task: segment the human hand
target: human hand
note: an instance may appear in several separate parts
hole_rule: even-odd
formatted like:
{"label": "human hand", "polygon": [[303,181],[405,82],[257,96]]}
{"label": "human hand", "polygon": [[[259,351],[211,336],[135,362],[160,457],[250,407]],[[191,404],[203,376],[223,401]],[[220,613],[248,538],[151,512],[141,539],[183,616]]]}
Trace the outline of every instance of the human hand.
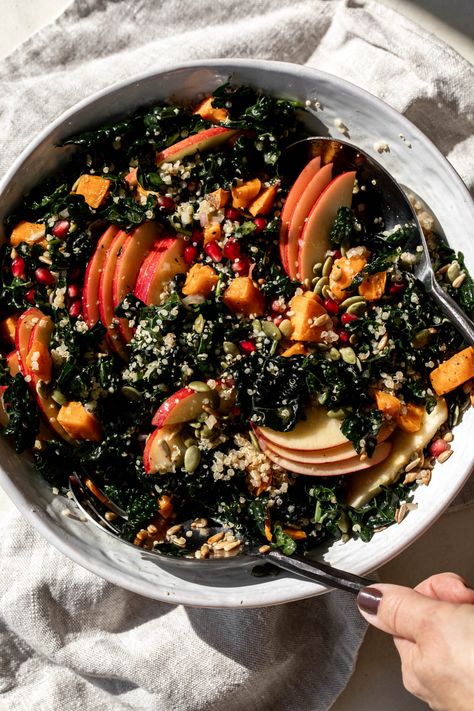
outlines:
{"label": "human hand", "polygon": [[403,683],[407,690],[424,701],[435,711],[472,711],[474,707],[474,590],[468,587],[461,577],[453,573],[444,573],[431,577],[417,585],[415,589],[380,583],[363,589],[358,596],[358,603],[361,613],[370,624],[392,635],[401,659]]}

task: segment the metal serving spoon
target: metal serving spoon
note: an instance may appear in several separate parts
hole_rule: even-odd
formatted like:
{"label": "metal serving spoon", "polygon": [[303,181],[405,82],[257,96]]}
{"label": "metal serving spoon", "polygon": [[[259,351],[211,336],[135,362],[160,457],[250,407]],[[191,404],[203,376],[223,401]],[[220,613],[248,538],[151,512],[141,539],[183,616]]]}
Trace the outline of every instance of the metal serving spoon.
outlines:
{"label": "metal serving spoon", "polygon": [[[331,566],[327,564],[297,555],[287,556],[277,550],[270,550],[264,552],[244,544],[229,556],[244,555],[255,559],[260,562],[271,563],[284,570],[331,588],[336,588],[356,594],[365,586],[373,584],[374,580],[358,576]],[[100,508],[104,507],[122,519],[127,521],[127,514],[109,499],[90,479],[83,480],[75,473],[69,477],[69,487],[76,505],[87,518],[102,529],[117,538],[125,545],[132,545],[120,537],[120,529],[104,515]],[[198,551],[208,537],[227,531],[226,527],[216,523],[206,525],[204,539],[202,531],[191,526],[192,521],[182,523],[182,532],[186,539],[186,548],[190,551]],[[161,552],[153,550],[147,552],[151,555],[159,557],[165,557]],[[202,560],[189,558],[185,561],[202,564]],[[205,562],[213,563],[215,559],[211,559]],[[217,558],[220,562],[223,558]]]}
{"label": "metal serving spoon", "polygon": [[[354,195],[354,205],[358,219],[373,228],[375,219],[383,218],[383,230],[389,231],[398,226],[413,227],[413,235],[404,246],[405,250],[416,255],[415,275],[420,281],[441,310],[461,334],[469,345],[474,346],[474,324],[451,297],[442,288],[435,277],[426,240],[414,210],[402,188],[390,174],[372,157],[360,149],[345,141],[321,137],[310,137],[291,144],[283,152],[279,164],[281,175],[296,177],[307,163],[316,156],[320,156],[322,165],[333,162],[333,175],[356,169],[359,186],[364,188]],[[421,252],[417,250],[418,245],[422,247]],[[430,207],[425,207],[434,215]]]}

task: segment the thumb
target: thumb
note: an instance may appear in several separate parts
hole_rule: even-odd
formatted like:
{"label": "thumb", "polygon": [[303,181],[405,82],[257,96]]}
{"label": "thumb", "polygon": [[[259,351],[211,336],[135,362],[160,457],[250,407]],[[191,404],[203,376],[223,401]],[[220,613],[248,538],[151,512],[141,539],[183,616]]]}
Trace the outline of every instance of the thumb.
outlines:
{"label": "thumb", "polygon": [[446,602],[461,604],[469,604],[474,605],[474,591],[462,577],[452,572],[446,572],[444,573],[436,574],[424,580],[415,586],[415,590],[420,593],[433,599],[442,600]]}
{"label": "thumb", "polygon": [[358,594],[357,603],[362,616],[371,624],[381,630],[397,637],[415,641],[419,630],[425,619],[433,614],[434,607],[447,604],[429,598],[410,588],[394,585],[377,583],[377,585],[363,588]]}

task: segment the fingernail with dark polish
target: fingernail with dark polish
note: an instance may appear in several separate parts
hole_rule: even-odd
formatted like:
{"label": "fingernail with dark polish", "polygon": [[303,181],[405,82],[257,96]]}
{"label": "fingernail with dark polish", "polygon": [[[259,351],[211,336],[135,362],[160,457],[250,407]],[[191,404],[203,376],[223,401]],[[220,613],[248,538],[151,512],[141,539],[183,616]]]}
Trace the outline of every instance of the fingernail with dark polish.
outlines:
{"label": "fingernail with dark polish", "polygon": [[359,608],[364,612],[376,616],[382,596],[382,592],[376,588],[370,587],[365,587],[358,593],[357,602]]}

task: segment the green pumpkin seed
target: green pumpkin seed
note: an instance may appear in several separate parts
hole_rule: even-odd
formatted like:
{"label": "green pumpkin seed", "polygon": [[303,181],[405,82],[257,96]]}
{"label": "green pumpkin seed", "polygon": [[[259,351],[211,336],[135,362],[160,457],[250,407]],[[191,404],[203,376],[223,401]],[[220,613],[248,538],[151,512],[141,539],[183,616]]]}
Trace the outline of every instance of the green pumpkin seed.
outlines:
{"label": "green pumpkin seed", "polygon": [[344,300],[340,303],[340,308],[341,310],[345,310],[353,304],[361,302],[365,304],[366,303],[364,298],[358,295],[356,295],[348,298]]}
{"label": "green pumpkin seed", "polygon": [[322,270],[322,277],[329,276],[329,275],[332,269],[333,265],[334,262],[333,257],[329,256],[330,257],[327,257],[323,265]]}
{"label": "green pumpkin seed", "polygon": [[187,448],[189,448],[196,445],[196,439],[190,436],[187,436],[183,441],[184,446]]}
{"label": "green pumpkin seed", "polygon": [[453,261],[448,268],[446,274],[448,279],[451,283],[457,279],[461,272],[461,269],[459,264],[457,261]]}
{"label": "green pumpkin seed", "polygon": [[251,431],[249,431],[249,438],[253,446],[257,451],[261,451],[260,446],[258,442],[258,440],[254,433]]}
{"label": "green pumpkin seed", "polygon": [[121,393],[122,393],[124,397],[131,401],[137,401],[141,399],[142,393],[138,390],[135,388],[131,386],[123,386],[121,389]]}
{"label": "green pumpkin seed", "polygon": [[223,344],[223,349],[226,354],[235,356],[239,354],[239,350],[236,344],[233,343],[226,340]]}
{"label": "green pumpkin seed", "polygon": [[323,287],[329,284],[329,278],[326,276],[322,276],[317,282],[313,290],[316,294],[321,295]]}
{"label": "green pumpkin seed", "polygon": [[333,297],[333,295],[330,288],[328,284],[327,284],[322,287],[321,294],[324,298],[327,298],[332,299]]}
{"label": "green pumpkin seed", "polygon": [[205,423],[200,430],[201,436],[207,439],[211,437],[213,434],[213,432],[210,427],[208,427]]}
{"label": "green pumpkin seed", "polygon": [[187,448],[184,457],[184,468],[187,473],[193,473],[197,468],[201,460],[201,453],[199,449],[196,445],[192,445],[191,447]]}
{"label": "green pumpkin seed", "polygon": [[62,393],[61,391],[56,389],[57,390],[54,390],[51,396],[54,401],[58,404],[60,405],[64,405],[67,401],[65,397]]}
{"label": "green pumpkin seed", "polygon": [[357,344],[359,339],[357,335],[358,334],[353,334],[349,337],[349,341],[351,345],[355,345]]}
{"label": "green pumpkin seed", "polygon": [[211,389],[205,382],[201,381],[193,381],[188,384],[188,387],[197,392],[209,392]]}
{"label": "green pumpkin seed", "polygon": [[364,301],[358,301],[360,302],[356,302],[351,305],[346,309],[347,313],[359,316],[365,313],[367,309],[367,303]]}
{"label": "green pumpkin seed", "polygon": [[338,408],[340,409],[332,409],[327,411],[327,416],[332,419],[344,419],[346,415],[346,411],[342,408]]}
{"label": "green pumpkin seed", "polygon": [[342,347],[344,348],[340,348],[340,353],[343,360],[345,362],[348,364],[354,364],[356,363],[357,357],[354,351],[351,347]]}
{"label": "green pumpkin seed", "polygon": [[341,357],[340,353],[338,349],[334,347],[331,347],[330,351],[329,349],[329,355],[330,359],[334,361],[338,361]]}
{"label": "green pumpkin seed", "polygon": [[317,401],[320,403],[318,404],[324,405],[328,398],[328,394],[329,393],[325,392],[317,396]]}
{"label": "green pumpkin seed", "polygon": [[193,325],[193,329],[196,333],[201,334],[204,328],[205,322],[205,318],[200,313],[197,318],[195,320]]}
{"label": "green pumpkin seed", "polygon": [[277,341],[281,340],[282,334],[279,328],[271,321],[264,321],[262,325],[262,329],[266,336],[273,340]]}
{"label": "green pumpkin seed", "polygon": [[262,324],[260,320],[256,319],[255,318],[252,322],[252,324],[253,332],[256,333],[256,334],[261,332],[262,330]]}
{"label": "green pumpkin seed", "polygon": [[342,512],[337,522],[337,525],[339,529],[342,533],[348,533],[350,528],[350,523],[347,514],[344,512]]}
{"label": "green pumpkin seed", "polygon": [[422,348],[426,347],[429,343],[431,339],[431,332],[427,329],[423,329],[417,333],[413,338],[412,345],[415,349]]}
{"label": "green pumpkin seed", "polygon": [[317,276],[321,276],[323,265],[321,262],[319,262],[314,265],[312,270],[316,277]]}
{"label": "green pumpkin seed", "polygon": [[279,328],[280,332],[282,333],[284,337],[288,338],[291,334],[293,329],[291,322],[289,319],[285,319],[280,323]]}

